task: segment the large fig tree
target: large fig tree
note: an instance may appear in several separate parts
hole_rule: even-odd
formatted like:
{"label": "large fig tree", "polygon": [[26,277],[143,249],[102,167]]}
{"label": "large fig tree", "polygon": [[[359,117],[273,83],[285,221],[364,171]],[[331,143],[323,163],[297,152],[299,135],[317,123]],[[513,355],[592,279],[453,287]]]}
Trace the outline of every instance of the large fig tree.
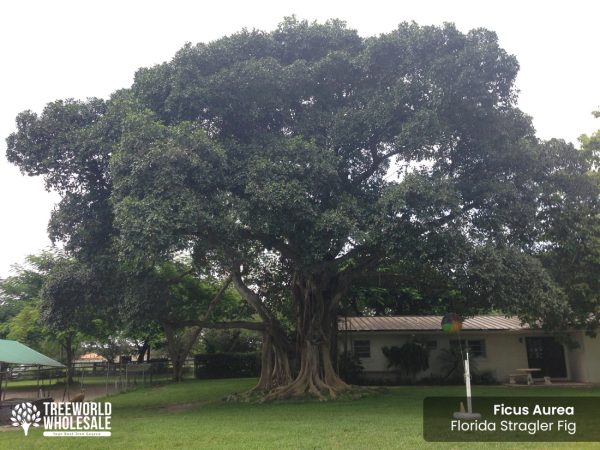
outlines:
{"label": "large fig tree", "polygon": [[298,369],[292,380],[285,369],[277,382],[266,382],[273,398],[298,395],[335,396],[349,387],[336,373],[331,359],[339,304],[353,286],[399,286],[411,279],[411,270],[430,271],[456,285],[463,299],[521,314],[533,322],[543,314],[558,320],[568,311],[567,301],[534,258],[543,226],[544,203],[562,188],[551,179],[560,163],[566,172],[580,170],[576,160],[557,157],[575,151],[561,141],[550,145],[536,140],[529,118],[515,107],[517,60],[500,48],[495,34],[482,28],[463,34],[451,25],[433,28],[404,23],[390,33],[365,39],[339,21],[311,24],[287,18],[274,32],[244,31],[208,44],[187,45],[169,62],[137,72],[132,88],[117,92],[109,101],[60,102],[49,105],[42,116],[25,112],[18,117],[18,131],[9,138],[8,158],[30,174],[40,174],[66,194],[50,226],[56,236],[68,236],[74,252],[92,239],[117,249],[128,262],[143,266],[181,251],[190,251],[198,265],[210,262],[231,275],[235,287],[263,318],[267,335],[275,344],[272,354],[285,355],[289,349],[278,311],[269,305],[257,277],[247,278],[265,257],[273,258],[295,306]]}
{"label": "large fig tree", "polygon": [[[299,364],[297,377],[272,395],[333,395],[348,388],[335,372],[331,354],[339,303],[353,285],[396,284],[406,280],[406,274],[377,270],[404,261],[435,268],[490,304],[531,311],[532,304],[547,305],[548,312],[564,312],[564,298],[526,251],[534,249],[544,183],[555,159],[546,155],[546,147],[536,139],[529,119],[515,107],[514,79],[518,69],[517,61],[499,47],[495,33],[477,29],[465,35],[449,25],[440,28],[403,24],[390,33],[365,40],[336,20],[322,25],[288,19],[271,33],[245,31],[207,45],[185,46],[171,62],[138,72],[131,91],[140,108],[132,141],[114,160],[116,219],[127,247],[143,236],[160,236],[161,250],[174,249],[193,241],[197,256],[214,250],[232,263],[246,261],[247,247],[275,253],[290,273],[290,289],[296,306]],[[160,229],[139,225],[147,217],[160,217]]]}

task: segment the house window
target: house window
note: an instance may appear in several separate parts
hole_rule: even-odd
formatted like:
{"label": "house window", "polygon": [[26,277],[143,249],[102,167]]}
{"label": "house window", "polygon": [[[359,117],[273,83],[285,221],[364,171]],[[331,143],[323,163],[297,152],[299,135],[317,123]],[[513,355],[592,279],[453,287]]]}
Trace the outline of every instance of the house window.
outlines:
{"label": "house window", "polygon": [[360,358],[370,358],[370,341],[368,340],[357,340],[353,342],[354,353],[355,355]]}
{"label": "house window", "polygon": [[[485,340],[481,339],[469,339],[467,340],[461,340],[462,348],[464,352],[468,351],[471,357],[486,357],[486,353]],[[451,348],[455,349],[459,349],[459,340],[451,340],[450,343]]]}

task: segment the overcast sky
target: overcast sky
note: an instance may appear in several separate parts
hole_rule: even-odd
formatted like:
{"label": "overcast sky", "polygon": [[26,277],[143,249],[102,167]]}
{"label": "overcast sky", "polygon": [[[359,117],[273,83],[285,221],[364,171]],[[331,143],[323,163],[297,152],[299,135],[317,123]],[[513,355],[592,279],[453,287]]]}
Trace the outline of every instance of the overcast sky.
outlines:
{"label": "overcast sky", "polygon": [[186,42],[207,42],[245,27],[271,30],[287,15],[296,14],[298,18],[321,21],[330,18],[344,19],[364,37],[390,31],[403,21],[415,21],[422,25],[453,22],[464,32],[479,26],[497,31],[502,47],[517,56],[521,69],[516,83],[521,92],[518,106],[532,116],[539,138],[559,137],[574,142],[581,133],[590,133],[600,127],[600,120],[594,121],[590,111],[600,108],[600,67],[598,29],[600,2],[592,1],[449,1],[347,1],[249,1],[231,2],[106,0],[94,3],[83,1],[35,1],[19,0],[0,3],[0,240],[0,277],[8,276],[11,265],[49,245],[46,228],[50,212],[58,196],[44,191],[42,179],[25,177],[5,159],[5,138],[14,130],[16,114],[28,108],[39,113],[47,102],[64,98],[107,97],[116,89],[130,86],[137,68],[156,64],[169,59]]}

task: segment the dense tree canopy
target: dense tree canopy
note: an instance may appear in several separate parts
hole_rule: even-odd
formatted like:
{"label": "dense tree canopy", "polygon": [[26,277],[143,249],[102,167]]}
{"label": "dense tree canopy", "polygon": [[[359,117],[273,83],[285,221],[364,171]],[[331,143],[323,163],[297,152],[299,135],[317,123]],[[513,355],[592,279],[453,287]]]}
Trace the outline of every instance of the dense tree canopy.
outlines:
{"label": "dense tree canopy", "polygon": [[[600,130],[590,136],[584,135],[580,136],[582,163],[582,169],[577,178],[572,174],[561,174],[563,190],[554,194],[552,205],[548,209],[548,226],[545,231],[546,240],[550,243],[540,255],[545,267],[560,286],[569,300],[572,312],[571,321],[584,326],[589,333],[594,334],[600,322],[600,242],[600,208],[599,204],[600,182]],[[595,117],[600,117],[600,113],[594,112]]]}
{"label": "dense tree canopy", "polygon": [[40,255],[30,255],[26,257],[25,264],[17,264],[12,267],[12,275],[0,280],[0,334],[2,338],[17,340],[40,351],[53,353],[57,338],[40,322],[41,290],[50,272],[65,256],[43,251]]}
{"label": "dense tree canopy", "polygon": [[[186,45],[170,62],[138,71],[132,88],[116,92],[109,100],[61,101],[49,104],[41,115],[26,111],[17,117],[18,130],[8,138],[8,158],[28,174],[45,176],[47,186],[64,194],[49,226],[53,237],[67,241],[67,249],[95,262],[120,257],[129,270],[142,273],[181,252],[191,252],[196,265],[230,275],[234,285],[266,324],[265,338],[273,341],[276,367],[283,367],[273,396],[334,394],[348,387],[334,372],[330,357],[340,304],[352,289],[377,287],[412,290],[431,284],[448,294],[448,307],[468,311],[493,308],[517,314],[529,322],[557,328],[572,316],[569,298],[548,274],[535,256],[563,238],[558,228],[564,201],[572,205],[593,201],[595,191],[584,174],[590,168],[584,154],[562,141],[539,142],[528,117],[517,108],[514,81],[518,68],[517,60],[499,47],[495,33],[480,28],[463,34],[452,25],[426,27],[403,23],[395,31],[365,39],[339,21],[309,23],[288,18],[274,32],[244,31],[208,44]],[[290,383],[285,355],[290,350],[280,313],[288,298],[293,300],[299,365],[297,377]],[[286,288],[287,296],[273,287],[278,283]]]}

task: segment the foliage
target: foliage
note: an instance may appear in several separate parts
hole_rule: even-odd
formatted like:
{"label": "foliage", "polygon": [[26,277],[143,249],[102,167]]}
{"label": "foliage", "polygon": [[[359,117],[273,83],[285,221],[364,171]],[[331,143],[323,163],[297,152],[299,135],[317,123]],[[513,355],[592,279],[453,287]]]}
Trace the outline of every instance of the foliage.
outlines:
{"label": "foliage", "polygon": [[341,378],[345,381],[351,384],[361,384],[364,368],[360,359],[352,352],[341,352],[338,357],[338,371]]}
{"label": "foliage", "polygon": [[17,340],[43,353],[48,354],[55,358],[59,356],[58,345],[61,337],[53,332],[41,318],[41,294],[43,285],[49,278],[51,271],[65,260],[65,256],[60,253],[45,251],[37,255],[30,255],[25,258],[25,263],[21,265],[13,265],[12,275],[0,281],[0,332],[3,338]]}
{"label": "foliage", "polygon": [[[446,348],[440,350],[438,357],[438,361],[440,365],[440,370],[442,374],[442,379],[447,380],[463,380],[464,369],[463,362],[464,356],[462,353],[460,348],[456,347]],[[479,373],[476,359],[470,359],[469,364],[469,368],[472,376],[476,376]]]}
{"label": "foliage", "polygon": [[425,371],[429,368],[429,351],[426,346],[416,341],[408,341],[400,347],[395,346],[387,347],[383,347],[382,351],[388,360],[388,368],[393,367],[402,369],[410,379],[414,379],[417,373]]}
{"label": "foliage", "polygon": [[[464,378],[456,375],[452,376],[441,376],[433,375],[421,378],[415,383],[418,385],[432,386],[441,385],[464,385]],[[472,385],[495,385],[500,384],[492,371],[481,371],[471,375],[471,381]]]}
{"label": "foliage", "polygon": [[585,171],[578,178],[578,183],[573,182],[572,176],[567,180],[568,175],[560,172],[555,176],[563,178],[563,184],[570,188],[554,194],[555,202],[547,212],[548,226],[545,231],[548,241],[553,242],[540,255],[543,265],[568,298],[572,311],[571,318],[575,325],[586,330],[590,334],[595,334],[600,321],[600,255],[600,130],[590,136],[582,135],[580,139],[581,146],[580,153]]}
{"label": "foliage", "polygon": [[94,306],[96,298],[103,296],[104,288],[99,278],[90,269],[75,261],[64,261],[51,270],[41,290],[41,318],[48,328],[56,333],[67,334],[80,332],[84,333],[92,331],[94,326],[94,320],[98,318],[99,310]]}
{"label": "foliage", "polygon": [[86,351],[93,352],[105,358],[110,363],[114,363],[118,356],[132,354],[134,350],[134,346],[129,338],[122,332],[114,332],[113,327],[107,327],[103,320],[97,318],[94,322],[94,330],[91,337],[86,340],[84,344]]}
{"label": "foliage", "polygon": [[43,328],[40,323],[40,315],[39,306],[32,304],[23,307],[15,316],[10,319],[6,325],[9,331],[6,336],[7,339],[15,340],[31,347],[38,348],[46,335]]}
{"label": "foliage", "polygon": [[[563,204],[575,206],[594,196],[577,194],[585,189],[586,155],[562,141],[541,142],[535,137],[530,118],[516,107],[517,60],[500,47],[495,33],[479,28],[464,34],[450,23],[440,27],[403,23],[391,32],[364,39],[339,20],[311,24],[291,17],[270,32],[243,31],[207,44],[186,45],[169,62],[137,71],[132,87],[115,92],[109,100],[59,101],[48,104],[40,115],[27,110],[17,116],[17,131],[8,138],[7,158],[27,174],[44,176],[46,185],[63,195],[49,225],[51,235],[86,264],[110,265],[118,256],[135,281],[123,304],[139,318],[165,313],[181,318],[199,310],[186,297],[198,287],[184,277],[178,287],[165,287],[163,278],[175,256],[187,252],[206,275],[230,273],[256,280],[260,308],[270,307],[269,326],[281,319],[295,325],[303,375],[288,394],[331,394],[346,387],[331,370],[330,345],[339,306],[352,288],[393,288],[403,302],[425,298],[425,306],[437,309],[444,303],[456,305],[457,312],[498,309],[553,330],[579,324],[595,301],[572,299],[536,258],[541,251],[560,242]],[[269,276],[261,277],[264,254],[271,257]],[[424,274],[434,274],[435,288],[427,291]],[[163,299],[177,298],[173,312]]]}
{"label": "foliage", "polygon": [[199,354],[194,356],[195,370],[195,376],[202,379],[211,378],[226,378],[255,377],[259,375],[260,371],[260,354],[255,352],[250,353],[217,353]]}
{"label": "foliage", "polygon": [[258,351],[261,343],[255,332],[243,330],[221,330],[209,329],[202,332],[201,338],[205,352],[210,354],[217,353],[245,353]]}

